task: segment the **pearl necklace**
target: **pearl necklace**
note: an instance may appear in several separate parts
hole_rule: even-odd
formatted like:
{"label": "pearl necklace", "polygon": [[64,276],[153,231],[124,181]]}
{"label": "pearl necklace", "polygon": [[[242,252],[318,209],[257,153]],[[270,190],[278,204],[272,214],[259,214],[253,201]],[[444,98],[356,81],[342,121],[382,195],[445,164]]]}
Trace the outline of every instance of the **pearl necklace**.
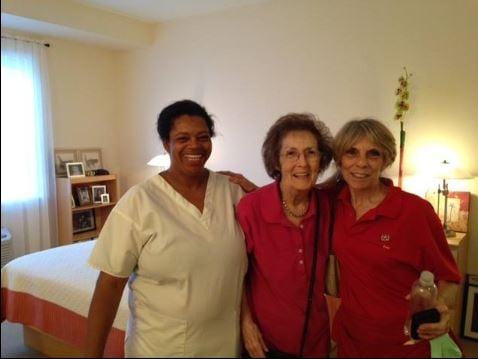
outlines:
{"label": "pearl necklace", "polygon": [[282,205],[284,209],[287,213],[288,214],[293,217],[298,218],[304,217],[307,212],[309,208],[309,203],[307,203],[305,210],[298,214],[293,212],[287,205],[285,201],[286,200],[282,200]]}

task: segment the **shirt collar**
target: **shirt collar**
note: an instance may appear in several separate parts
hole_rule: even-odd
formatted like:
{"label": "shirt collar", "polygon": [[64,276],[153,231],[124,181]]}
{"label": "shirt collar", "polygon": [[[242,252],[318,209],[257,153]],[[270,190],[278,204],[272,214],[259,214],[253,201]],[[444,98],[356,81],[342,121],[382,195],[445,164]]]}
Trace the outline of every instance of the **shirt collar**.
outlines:
{"label": "shirt collar", "polygon": [[[402,205],[402,190],[398,187],[393,186],[393,182],[388,179],[384,179],[380,178],[383,184],[388,187],[388,192],[386,196],[382,202],[376,207],[372,209],[363,217],[360,219],[374,219],[379,216],[388,217],[393,219],[398,217],[401,211]],[[350,191],[348,186],[344,186],[339,193],[338,200],[347,204],[351,205],[351,196]]]}
{"label": "shirt collar", "polygon": [[[282,205],[282,200],[280,194],[280,181],[276,181],[265,187],[262,196],[260,204],[261,208],[261,212],[266,222],[273,223],[280,223],[286,225],[293,225],[287,218],[284,212]],[[317,197],[315,194],[315,190],[316,189],[312,188],[313,193],[307,214],[304,216],[303,221],[315,216],[317,211]]]}

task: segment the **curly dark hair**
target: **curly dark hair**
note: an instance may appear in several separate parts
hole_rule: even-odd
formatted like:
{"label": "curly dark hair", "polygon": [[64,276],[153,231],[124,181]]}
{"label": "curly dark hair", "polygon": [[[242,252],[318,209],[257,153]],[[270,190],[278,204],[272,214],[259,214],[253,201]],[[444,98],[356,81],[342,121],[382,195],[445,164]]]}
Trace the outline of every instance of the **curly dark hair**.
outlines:
{"label": "curly dark hair", "polygon": [[272,178],[279,181],[281,177],[279,157],[283,139],[289,132],[296,131],[308,131],[316,138],[320,155],[319,174],[323,172],[329,165],[333,157],[333,139],[329,129],[326,125],[312,114],[308,113],[289,113],[276,121],[269,130],[263,143],[262,148],[262,154],[263,160],[267,174]]}
{"label": "curly dark hair", "polygon": [[185,115],[194,116],[198,116],[204,119],[208,128],[211,137],[215,136],[214,122],[211,115],[206,110],[203,106],[191,100],[182,100],[173,103],[163,109],[159,115],[157,121],[157,131],[161,140],[164,141],[168,141],[170,133],[176,119],[181,116]]}

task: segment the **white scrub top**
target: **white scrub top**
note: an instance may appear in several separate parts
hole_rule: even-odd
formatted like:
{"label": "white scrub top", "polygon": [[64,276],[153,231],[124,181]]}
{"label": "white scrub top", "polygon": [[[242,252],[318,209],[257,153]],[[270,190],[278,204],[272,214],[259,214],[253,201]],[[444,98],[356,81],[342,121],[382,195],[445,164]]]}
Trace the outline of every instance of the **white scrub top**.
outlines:
{"label": "white scrub top", "polygon": [[117,277],[129,277],[129,305],[130,311],[125,342],[125,356],[130,357],[160,356],[169,357],[237,357],[240,353],[240,337],[239,318],[243,279],[246,271],[247,261],[243,233],[235,219],[234,206],[243,195],[243,191],[225,176],[209,171],[203,213],[178,193],[159,174],[133,187],[124,195],[109,215],[89,260],[90,266]]}

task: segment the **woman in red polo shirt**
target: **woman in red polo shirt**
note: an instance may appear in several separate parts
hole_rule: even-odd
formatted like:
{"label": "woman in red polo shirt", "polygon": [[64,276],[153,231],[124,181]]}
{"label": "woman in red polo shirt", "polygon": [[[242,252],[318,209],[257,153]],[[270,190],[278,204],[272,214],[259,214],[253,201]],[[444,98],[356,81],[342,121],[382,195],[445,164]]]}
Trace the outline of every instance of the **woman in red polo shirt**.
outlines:
{"label": "woman in red polo shirt", "polygon": [[[318,175],[327,168],[332,158],[332,138],[327,127],[310,114],[288,114],[277,121],[270,129],[263,144],[262,151],[266,171],[276,181],[243,197],[237,208],[237,216],[245,234],[249,261],[241,317],[242,333],[246,349],[251,357],[299,356],[302,352],[303,356],[324,357],[328,355],[330,338],[327,309],[323,295],[325,266],[328,250],[328,228],[330,213],[328,198],[314,188]],[[314,295],[308,318],[309,323],[306,337],[302,339],[312,267],[316,230],[318,231],[317,256],[314,286]]]}
{"label": "woman in red polo shirt", "polygon": [[[456,285],[460,280],[460,274],[447,244],[442,226],[431,205],[423,199],[381,180],[381,172],[393,163],[396,156],[395,141],[390,131],[381,122],[371,119],[349,121],[336,135],[334,143],[334,157],[339,169],[339,173],[345,184],[338,192],[333,242],[333,249],[339,261],[341,305],[335,317],[332,335],[338,345],[338,357],[430,357],[430,346],[428,341],[449,331],[449,309],[454,303]],[[433,272],[438,282],[439,298],[436,307],[441,314],[441,322],[433,324],[422,324],[418,330],[422,340],[412,345],[402,345],[410,339],[404,332],[404,324],[408,314],[409,303],[406,297],[415,281],[424,269]]]}

